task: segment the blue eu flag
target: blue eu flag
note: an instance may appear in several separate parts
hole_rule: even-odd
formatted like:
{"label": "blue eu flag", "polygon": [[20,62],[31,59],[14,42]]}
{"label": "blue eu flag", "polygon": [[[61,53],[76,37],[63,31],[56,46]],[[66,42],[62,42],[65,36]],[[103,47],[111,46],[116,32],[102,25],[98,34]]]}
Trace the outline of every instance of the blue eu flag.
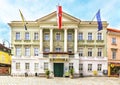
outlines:
{"label": "blue eu flag", "polygon": [[97,21],[98,25],[98,31],[102,30],[103,28],[101,19],[100,14],[100,8],[96,14]]}

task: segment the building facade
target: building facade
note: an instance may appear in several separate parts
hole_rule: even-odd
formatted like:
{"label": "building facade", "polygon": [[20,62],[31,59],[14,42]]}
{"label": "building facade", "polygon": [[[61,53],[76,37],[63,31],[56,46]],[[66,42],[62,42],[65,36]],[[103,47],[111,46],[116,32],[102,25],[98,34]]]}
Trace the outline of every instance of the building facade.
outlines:
{"label": "building facade", "polygon": [[72,68],[74,68],[74,73],[78,74],[82,73],[85,76],[94,75],[94,72],[97,72],[98,75],[103,75],[103,70],[107,70],[107,66],[106,41],[106,35],[107,29],[106,29],[108,24],[106,21],[102,22],[103,24],[103,30],[99,32],[97,30],[97,23],[96,21],[92,22],[88,21],[82,21],[79,19],[64,12],[62,14],[62,28],[63,29],[59,30],[57,24],[56,11],[48,15],[38,19],[34,21],[28,21],[27,28],[29,29],[25,30],[24,28],[24,24],[20,21],[12,21],[9,25],[11,28],[11,40],[13,49],[12,50],[12,55],[13,53],[12,60],[12,74],[23,74],[26,72],[31,75],[37,73],[45,73],[45,70],[48,69],[54,73],[54,76],[58,76],[61,77]]}
{"label": "building facade", "polygon": [[10,74],[11,72],[11,49],[8,48],[1,44],[0,45],[0,75]]}
{"label": "building facade", "polygon": [[119,45],[120,41],[120,30],[110,28],[106,29],[108,30],[107,35],[107,40],[108,40],[107,44],[108,50],[107,48],[108,56],[108,76],[119,76],[120,70],[120,56],[119,58],[120,54],[120,43]]}

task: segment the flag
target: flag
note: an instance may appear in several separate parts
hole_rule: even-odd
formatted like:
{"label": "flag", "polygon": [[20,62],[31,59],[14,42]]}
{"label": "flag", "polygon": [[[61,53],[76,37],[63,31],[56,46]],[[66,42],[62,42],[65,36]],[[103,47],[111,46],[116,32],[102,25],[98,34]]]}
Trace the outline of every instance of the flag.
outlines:
{"label": "flag", "polygon": [[101,19],[100,14],[100,8],[96,14],[96,17],[98,25],[98,31],[102,30],[103,28]]}
{"label": "flag", "polygon": [[25,30],[27,30],[27,28],[26,24],[27,24],[21,11],[19,10],[22,21],[24,25]]}
{"label": "flag", "polygon": [[62,23],[62,6],[59,6],[58,4],[57,11],[57,20],[58,28],[61,29]]}

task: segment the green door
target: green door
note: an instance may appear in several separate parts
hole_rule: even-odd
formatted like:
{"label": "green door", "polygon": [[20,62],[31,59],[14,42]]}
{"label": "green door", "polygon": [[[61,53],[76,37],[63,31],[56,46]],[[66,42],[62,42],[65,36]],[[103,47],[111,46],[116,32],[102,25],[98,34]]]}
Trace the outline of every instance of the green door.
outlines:
{"label": "green door", "polygon": [[64,67],[63,68],[64,64],[62,63],[54,63],[54,76],[57,77],[63,77],[63,73]]}

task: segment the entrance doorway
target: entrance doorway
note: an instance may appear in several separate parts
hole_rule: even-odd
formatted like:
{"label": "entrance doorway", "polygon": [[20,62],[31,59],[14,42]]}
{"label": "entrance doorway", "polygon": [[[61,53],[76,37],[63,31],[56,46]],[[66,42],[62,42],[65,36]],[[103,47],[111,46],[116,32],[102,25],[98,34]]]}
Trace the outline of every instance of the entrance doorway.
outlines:
{"label": "entrance doorway", "polygon": [[63,77],[64,65],[63,63],[54,63],[54,76],[57,77]]}

